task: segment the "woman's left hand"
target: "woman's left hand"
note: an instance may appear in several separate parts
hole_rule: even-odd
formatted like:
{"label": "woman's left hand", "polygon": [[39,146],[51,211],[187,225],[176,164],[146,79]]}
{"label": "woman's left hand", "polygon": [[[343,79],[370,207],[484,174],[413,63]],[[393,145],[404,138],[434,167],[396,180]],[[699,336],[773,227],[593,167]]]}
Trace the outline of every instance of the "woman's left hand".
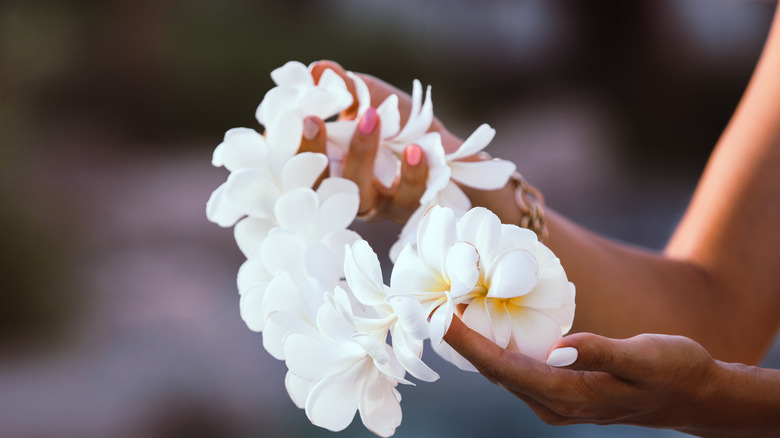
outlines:
{"label": "woman's left hand", "polygon": [[714,360],[704,348],[691,339],[677,336],[642,334],[629,339],[618,340],[587,333],[574,334],[561,339],[552,347],[548,362],[558,367],[542,363],[522,354],[503,349],[466,326],[457,318],[453,318],[452,324],[444,339],[491,381],[503,387],[526,402],[544,422],[556,425],[580,423],[610,424],[617,423],[669,428],[698,433],[701,426],[718,420],[720,400],[712,400],[724,372],[720,362]]}

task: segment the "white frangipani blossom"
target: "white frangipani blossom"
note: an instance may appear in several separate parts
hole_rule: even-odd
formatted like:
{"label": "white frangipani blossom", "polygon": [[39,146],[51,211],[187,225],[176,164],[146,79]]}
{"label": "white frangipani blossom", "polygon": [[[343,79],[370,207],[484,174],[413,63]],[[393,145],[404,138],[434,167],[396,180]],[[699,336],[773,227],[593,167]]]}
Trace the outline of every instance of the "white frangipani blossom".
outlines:
{"label": "white frangipani blossom", "polygon": [[412,296],[395,293],[383,284],[380,264],[376,255],[365,240],[359,240],[347,248],[344,267],[346,281],[355,298],[363,305],[371,308],[375,314],[355,318],[355,324],[359,330],[376,333],[379,340],[385,339],[389,331],[393,340],[393,349],[401,365],[416,378],[426,381],[436,381],[439,375],[422,362],[423,341],[428,337],[426,315],[419,301]]}
{"label": "white frangipani blossom", "polygon": [[462,317],[465,324],[507,349],[518,351],[540,360],[544,359],[550,345],[570,329],[574,315],[574,285],[568,281],[560,262],[547,247],[540,243],[533,232],[516,226],[501,224],[497,216],[488,210],[478,207],[470,210],[457,222],[451,210],[435,206],[423,218],[418,229],[416,245],[404,247],[396,262],[391,279],[391,287],[396,290],[408,291],[413,290],[420,301],[427,304],[432,312],[430,327],[432,342],[439,353],[463,369],[474,369],[446,344],[438,342],[446,331],[458,303],[467,305]]}
{"label": "white frangipani blossom", "polygon": [[[430,86],[424,95],[420,81],[414,81],[410,115],[402,127],[397,95],[391,95],[375,109],[381,122],[380,143],[374,168],[375,177],[388,187],[399,177],[404,148],[417,143],[424,152],[429,171],[420,207],[411,217],[390,254],[396,262],[388,287],[383,282],[379,260],[367,241],[348,228],[356,216],[359,203],[358,186],[340,177],[340,165],[362,116],[373,106],[367,85],[355,74],[347,72],[354,85],[354,100],[341,76],[327,69],[315,83],[308,66],[292,61],[271,72],[276,86],[268,92],[256,110],[256,119],[266,128],[263,134],[248,128],[230,129],[213,153],[212,164],[230,171],[226,181],[213,192],[206,206],[208,219],[224,227],[234,226],[235,241],[247,259],[238,270],[239,313],[251,330],[262,332],[264,349],[289,367],[284,383],[293,402],[317,425],[335,431],[345,429],[358,411],[365,426],[380,436],[391,436],[401,421],[399,383],[410,384],[404,377],[406,373],[422,381],[438,380],[438,374],[422,361],[424,340],[429,338],[435,351],[464,370],[474,368],[441,340],[454,314],[460,314],[465,323],[503,347],[543,359],[548,346],[570,329],[574,311],[574,290],[556,257],[528,230],[501,224],[496,216],[484,209],[474,209],[459,185],[491,190],[504,186],[515,166],[503,160],[470,161],[489,144],[496,132],[486,124],[479,127],[455,152],[445,153],[439,132],[428,132],[434,118]],[[355,104],[358,118],[326,122],[327,154],[298,153],[305,117],[331,118]],[[329,165],[329,177],[318,181]]]}
{"label": "white frangipani blossom", "polygon": [[325,70],[316,85],[308,67],[299,62],[291,61],[273,71],[271,76],[277,86],[268,91],[256,111],[256,119],[267,128],[274,123],[277,118],[285,114],[291,113],[296,115],[298,120],[302,122],[303,118],[309,116],[315,116],[324,120],[339,113],[352,105],[353,99],[343,79],[331,69]]}
{"label": "white frangipani blossom", "polygon": [[347,292],[338,287],[319,309],[316,322],[318,330],[314,333],[291,332],[284,339],[285,360],[289,370],[286,383],[292,399],[305,410],[308,417],[313,424],[335,431],[343,430],[350,424],[357,410],[365,426],[378,435],[391,436],[401,421],[400,396],[395,387],[399,383],[408,383],[403,377],[404,372],[389,345],[383,340],[378,340],[375,334],[358,331],[355,325]]}

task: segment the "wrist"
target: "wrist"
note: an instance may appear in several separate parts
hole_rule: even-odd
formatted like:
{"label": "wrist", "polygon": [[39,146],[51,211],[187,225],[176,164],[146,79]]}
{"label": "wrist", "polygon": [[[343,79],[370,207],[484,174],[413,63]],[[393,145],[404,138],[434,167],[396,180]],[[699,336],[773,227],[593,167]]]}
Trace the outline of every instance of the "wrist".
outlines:
{"label": "wrist", "polygon": [[689,428],[681,428],[686,432],[703,436],[744,437],[755,437],[774,436],[780,433],[780,420],[777,415],[780,405],[780,370],[772,370],[736,363],[728,363],[715,360],[716,367],[700,393],[700,409],[694,424]]}

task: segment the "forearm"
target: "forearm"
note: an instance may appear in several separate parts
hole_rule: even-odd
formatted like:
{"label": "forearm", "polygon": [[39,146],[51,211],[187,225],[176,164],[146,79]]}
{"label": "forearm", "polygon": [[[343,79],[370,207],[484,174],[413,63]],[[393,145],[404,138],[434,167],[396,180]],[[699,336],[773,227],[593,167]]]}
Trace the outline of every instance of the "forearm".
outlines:
{"label": "forearm", "polygon": [[[549,232],[548,245],[560,259],[570,279],[577,287],[577,310],[573,331],[586,331],[617,338],[623,338],[646,332],[678,334],[693,338],[710,350],[715,357],[731,360],[744,359],[745,355],[722,341],[728,339],[720,329],[727,310],[722,302],[712,298],[715,286],[707,272],[691,262],[664,257],[663,255],[610,241],[571,222],[547,208],[546,215]],[[511,188],[508,186],[501,190],[488,192],[465,189],[475,205],[487,207],[499,215],[504,223],[519,223],[520,216],[512,195]],[[696,318],[689,317],[695,311]]]}
{"label": "forearm", "polygon": [[696,410],[696,418],[691,419],[692,425],[677,429],[696,435],[710,437],[763,437],[780,435],[780,396],[780,370],[768,369],[734,363],[719,362],[717,371],[702,394],[700,406]]}

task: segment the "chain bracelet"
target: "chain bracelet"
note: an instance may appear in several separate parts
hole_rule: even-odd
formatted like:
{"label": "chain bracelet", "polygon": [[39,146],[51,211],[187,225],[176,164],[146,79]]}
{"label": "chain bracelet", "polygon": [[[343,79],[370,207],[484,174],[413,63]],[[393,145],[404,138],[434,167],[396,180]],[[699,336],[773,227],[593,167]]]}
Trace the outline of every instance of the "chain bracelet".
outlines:
{"label": "chain bracelet", "polygon": [[514,187],[514,196],[516,204],[521,213],[521,217],[519,226],[530,229],[535,232],[542,243],[546,243],[549,236],[549,232],[545,221],[544,204],[544,199],[540,191],[528,183],[519,173],[516,172],[509,178]]}

